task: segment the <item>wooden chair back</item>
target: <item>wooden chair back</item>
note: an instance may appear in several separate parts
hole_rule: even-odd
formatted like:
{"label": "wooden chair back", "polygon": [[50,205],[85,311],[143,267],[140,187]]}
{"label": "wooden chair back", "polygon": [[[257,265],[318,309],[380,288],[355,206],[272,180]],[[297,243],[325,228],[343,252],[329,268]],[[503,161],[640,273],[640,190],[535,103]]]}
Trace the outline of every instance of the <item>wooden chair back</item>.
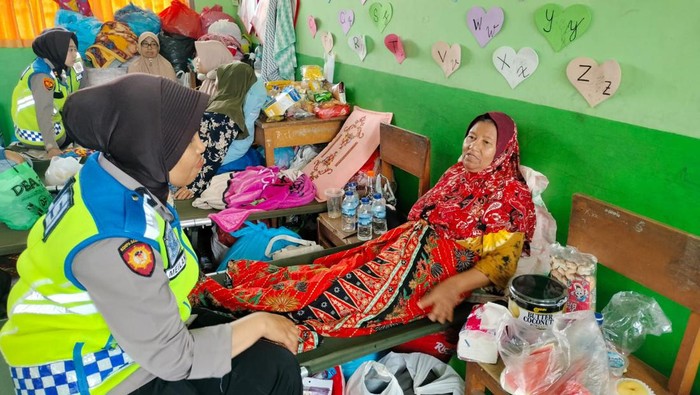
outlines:
{"label": "wooden chair back", "polygon": [[668,383],[662,383],[671,394],[690,394],[697,373],[700,360],[700,237],[690,234],[593,198],[578,194],[574,194],[567,244],[575,247],[581,251],[595,255],[601,264],[674,301],[688,308],[691,312],[684,336]]}
{"label": "wooden chair back", "polygon": [[393,181],[393,167],[398,168],[418,178],[418,198],[429,190],[430,186],[430,141],[428,137],[420,135],[396,126],[382,123],[380,126],[380,158],[382,166],[381,173],[386,176],[389,180]]}

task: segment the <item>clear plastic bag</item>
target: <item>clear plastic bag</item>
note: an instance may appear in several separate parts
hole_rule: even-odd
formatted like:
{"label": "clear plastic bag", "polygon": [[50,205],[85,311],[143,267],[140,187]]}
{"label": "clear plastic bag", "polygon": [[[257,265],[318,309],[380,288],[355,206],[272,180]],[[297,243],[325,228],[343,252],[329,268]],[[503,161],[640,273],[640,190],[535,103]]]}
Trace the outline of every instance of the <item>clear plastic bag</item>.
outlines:
{"label": "clear plastic bag", "polygon": [[643,343],[647,334],[658,335],[672,332],[671,323],[653,298],[645,296],[635,292],[626,291],[616,293],[602,311],[604,319],[602,329],[605,339],[613,343],[623,354],[627,355],[639,349]]}
{"label": "clear plastic bag", "polygon": [[546,394],[609,394],[610,386],[606,345],[592,311],[577,311],[556,317],[552,326],[544,330],[537,329],[513,317],[504,321],[500,328],[497,336],[499,353],[506,365],[501,377],[501,384],[504,389],[512,393],[533,395]]}
{"label": "clear plastic bag", "polygon": [[65,184],[66,181],[78,173],[82,166],[77,158],[71,157],[64,157],[58,156],[52,158],[49,166],[45,173],[45,179],[46,185],[52,186]]}
{"label": "clear plastic bag", "polygon": [[530,246],[530,252],[529,256],[523,256],[519,259],[516,272],[516,276],[522,274],[538,274],[547,275],[550,270],[550,262],[549,249],[550,245],[556,242],[556,235],[557,225],[554,218],[547,208],[541,196],[549,184],[549,179],[543,174],[526,166],[520,165],[520,171],[525,179],[533,198],[533,202],[535,206],[536,224],[534,234]]}
{"label": "clear plastic bag", "polygon": [[597,258],[592,255],[578,251],[575,247],[569,246],[562,246],[557,243],[550,246],[549,251],[551,259],[551,269],[550,276],[560,281],[567,286],[569,295],[566,307],[566,311],[590,310],[596,311],[596,286]]}

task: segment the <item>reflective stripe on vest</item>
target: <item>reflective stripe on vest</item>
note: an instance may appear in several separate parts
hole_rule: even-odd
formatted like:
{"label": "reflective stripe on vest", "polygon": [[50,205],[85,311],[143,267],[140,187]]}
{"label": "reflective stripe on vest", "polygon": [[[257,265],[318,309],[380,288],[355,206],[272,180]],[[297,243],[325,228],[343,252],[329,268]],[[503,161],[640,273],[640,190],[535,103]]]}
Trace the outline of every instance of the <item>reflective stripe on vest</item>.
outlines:
{"label": "reflective stripe on vest", "polygon": [[[78,360],[83,352],[96,354],[105,349],[105,345],[114,343],[109,328],[86,291],[72,274],[72,260],[84,247],[104,238],[134,238],[149,244],[162,258],[162,265],[154,270],[164,270],[170,280],[169,284],[183,322],[189,317],[190,311],[187,296],[196,283],[199,271],[196,257],[176,218],[171,225],[149,203],[150,198],[120,184],[97,163],[98,155],[94,155],[88,159],[74,182],[68,184],[50,206],[48,213],[37,221],[27,240],[27,248],[20,256],[17,265],[22,274],[8,296],[8,320],[0,330],[0,346],[8,364],[17,369],[50,364],[56,361]],[[105,377],[95,388],[91,388],[91,393],[105,393],[116,386],[139,367],[135,362],[123,369],[105,373]],[[76,369],[78,382],[85,379],[81,369]],[[99,188],[82,188],[86,185],[99,185]]]}
{"label": "reflective stripe on vest", "polygon": [[[99,386],[106,378],[133,363],[133,360],[118,346],[114,348],[84,355],[79,361],[69,360],[54,362],[42,365],[23,367],[10,367],[10,373],[17,393],[31,395],[64,394],[80,394],[80,376],[85,377],[85,381],[89,389]],[[82,370],[82,375],[78,373],[78,369]]]}

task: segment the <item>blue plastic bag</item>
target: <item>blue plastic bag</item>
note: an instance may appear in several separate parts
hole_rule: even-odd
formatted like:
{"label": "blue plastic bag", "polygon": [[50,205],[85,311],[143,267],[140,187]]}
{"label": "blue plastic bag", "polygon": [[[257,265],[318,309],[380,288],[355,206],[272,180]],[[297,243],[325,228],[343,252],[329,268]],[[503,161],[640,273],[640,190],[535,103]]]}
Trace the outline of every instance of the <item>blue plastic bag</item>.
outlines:
{"label": "blue plastic bag", "polygon": [[229,260],[236,259],[245,259],[259,261],[270,261],[272,253],[290,245],[295,245],[296,243],[283,239],[274,241],[269,251],[270,257],[265,254],[268,245],[274,237],[282,235],[290,236],[291,238],[300,239],[299,235],[293,231],[284,227],[274,228],[269,228],[263,223],[253,223],[249,221],[245,221],[244,226],[231,234],[237,239],[226,254],[220,263],[216,271],[221,271],[226,269]]}
{"label": "blue plastic bag", "polygon": [[140,8],[131,3],[130,4],[116,11],[113,18],[117,21],[127,24],[136,35],[138,37],[144,32],[148,31],[158,35],[161,29],[161,22],[159,17],[154,12]]}
{"label": "blue plastic bag", "polygon": [[79,13],[69,10],[59,9],[56,14],[55,21],[55,25],[58,27],[63,27],[76,34],[78,41],[77,46],[81,57],[85,58],[85,52],[90,46],[94,44],[95,39],[101,28],[103,23],[94,17],[86,17]]}

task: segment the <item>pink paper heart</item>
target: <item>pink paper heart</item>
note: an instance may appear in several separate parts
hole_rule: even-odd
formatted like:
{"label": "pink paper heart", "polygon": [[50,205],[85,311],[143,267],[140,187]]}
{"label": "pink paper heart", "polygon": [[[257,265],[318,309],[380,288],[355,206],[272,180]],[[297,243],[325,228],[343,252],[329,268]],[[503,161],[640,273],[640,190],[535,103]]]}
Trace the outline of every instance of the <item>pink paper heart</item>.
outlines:
{"label": "pink paper heart", "polygon": [[354,11],[350,9],[344,9],[339,11],[338,19],[341,25],[343,32],[347,35],[354,22]]}
{"label": "pink paper heart", "polygon": [[396,34],[390,34],[385,37],[384,41],[385,45],[389,50],[395,57],[398,63],[401,64],[405,60],[406,56],[402,41]]}
{"label": "pink paper heart", "polygon": [[619,88],[621,80],[621,69],[619,63],[615,60],[609,60],[604,62],[599,66],[595,60],[590,58],[580,57],[572,60],[567,66],[566,73],[569,80],[585,99],[591,107],[594,107],[602,102],[613,96]]}
{"label": "pink paper heart", "polygon": [[307,24],[309,29],[311,33],[314,39],[317,33],[317,27],[315,19],[312,14],[307,17]]}
{"label": "pink paper heart", "polygon": [[474,36],[481,47],[483,47],[500,31],[504,21],[504,16],[503,9],[499,7],[493,7],[486,13],[483,8],[476,6],[468,10],[467,19],[467,24],[469,29]]}
{"label": "pink paper heart", "polygon": [[461,48],[459,44],[453,44],[451,47],[448,43],[442,42],[437,42],[432,47],[432,56],[434,60],[441,68],[447,78],[459,68],[461,61]]}

